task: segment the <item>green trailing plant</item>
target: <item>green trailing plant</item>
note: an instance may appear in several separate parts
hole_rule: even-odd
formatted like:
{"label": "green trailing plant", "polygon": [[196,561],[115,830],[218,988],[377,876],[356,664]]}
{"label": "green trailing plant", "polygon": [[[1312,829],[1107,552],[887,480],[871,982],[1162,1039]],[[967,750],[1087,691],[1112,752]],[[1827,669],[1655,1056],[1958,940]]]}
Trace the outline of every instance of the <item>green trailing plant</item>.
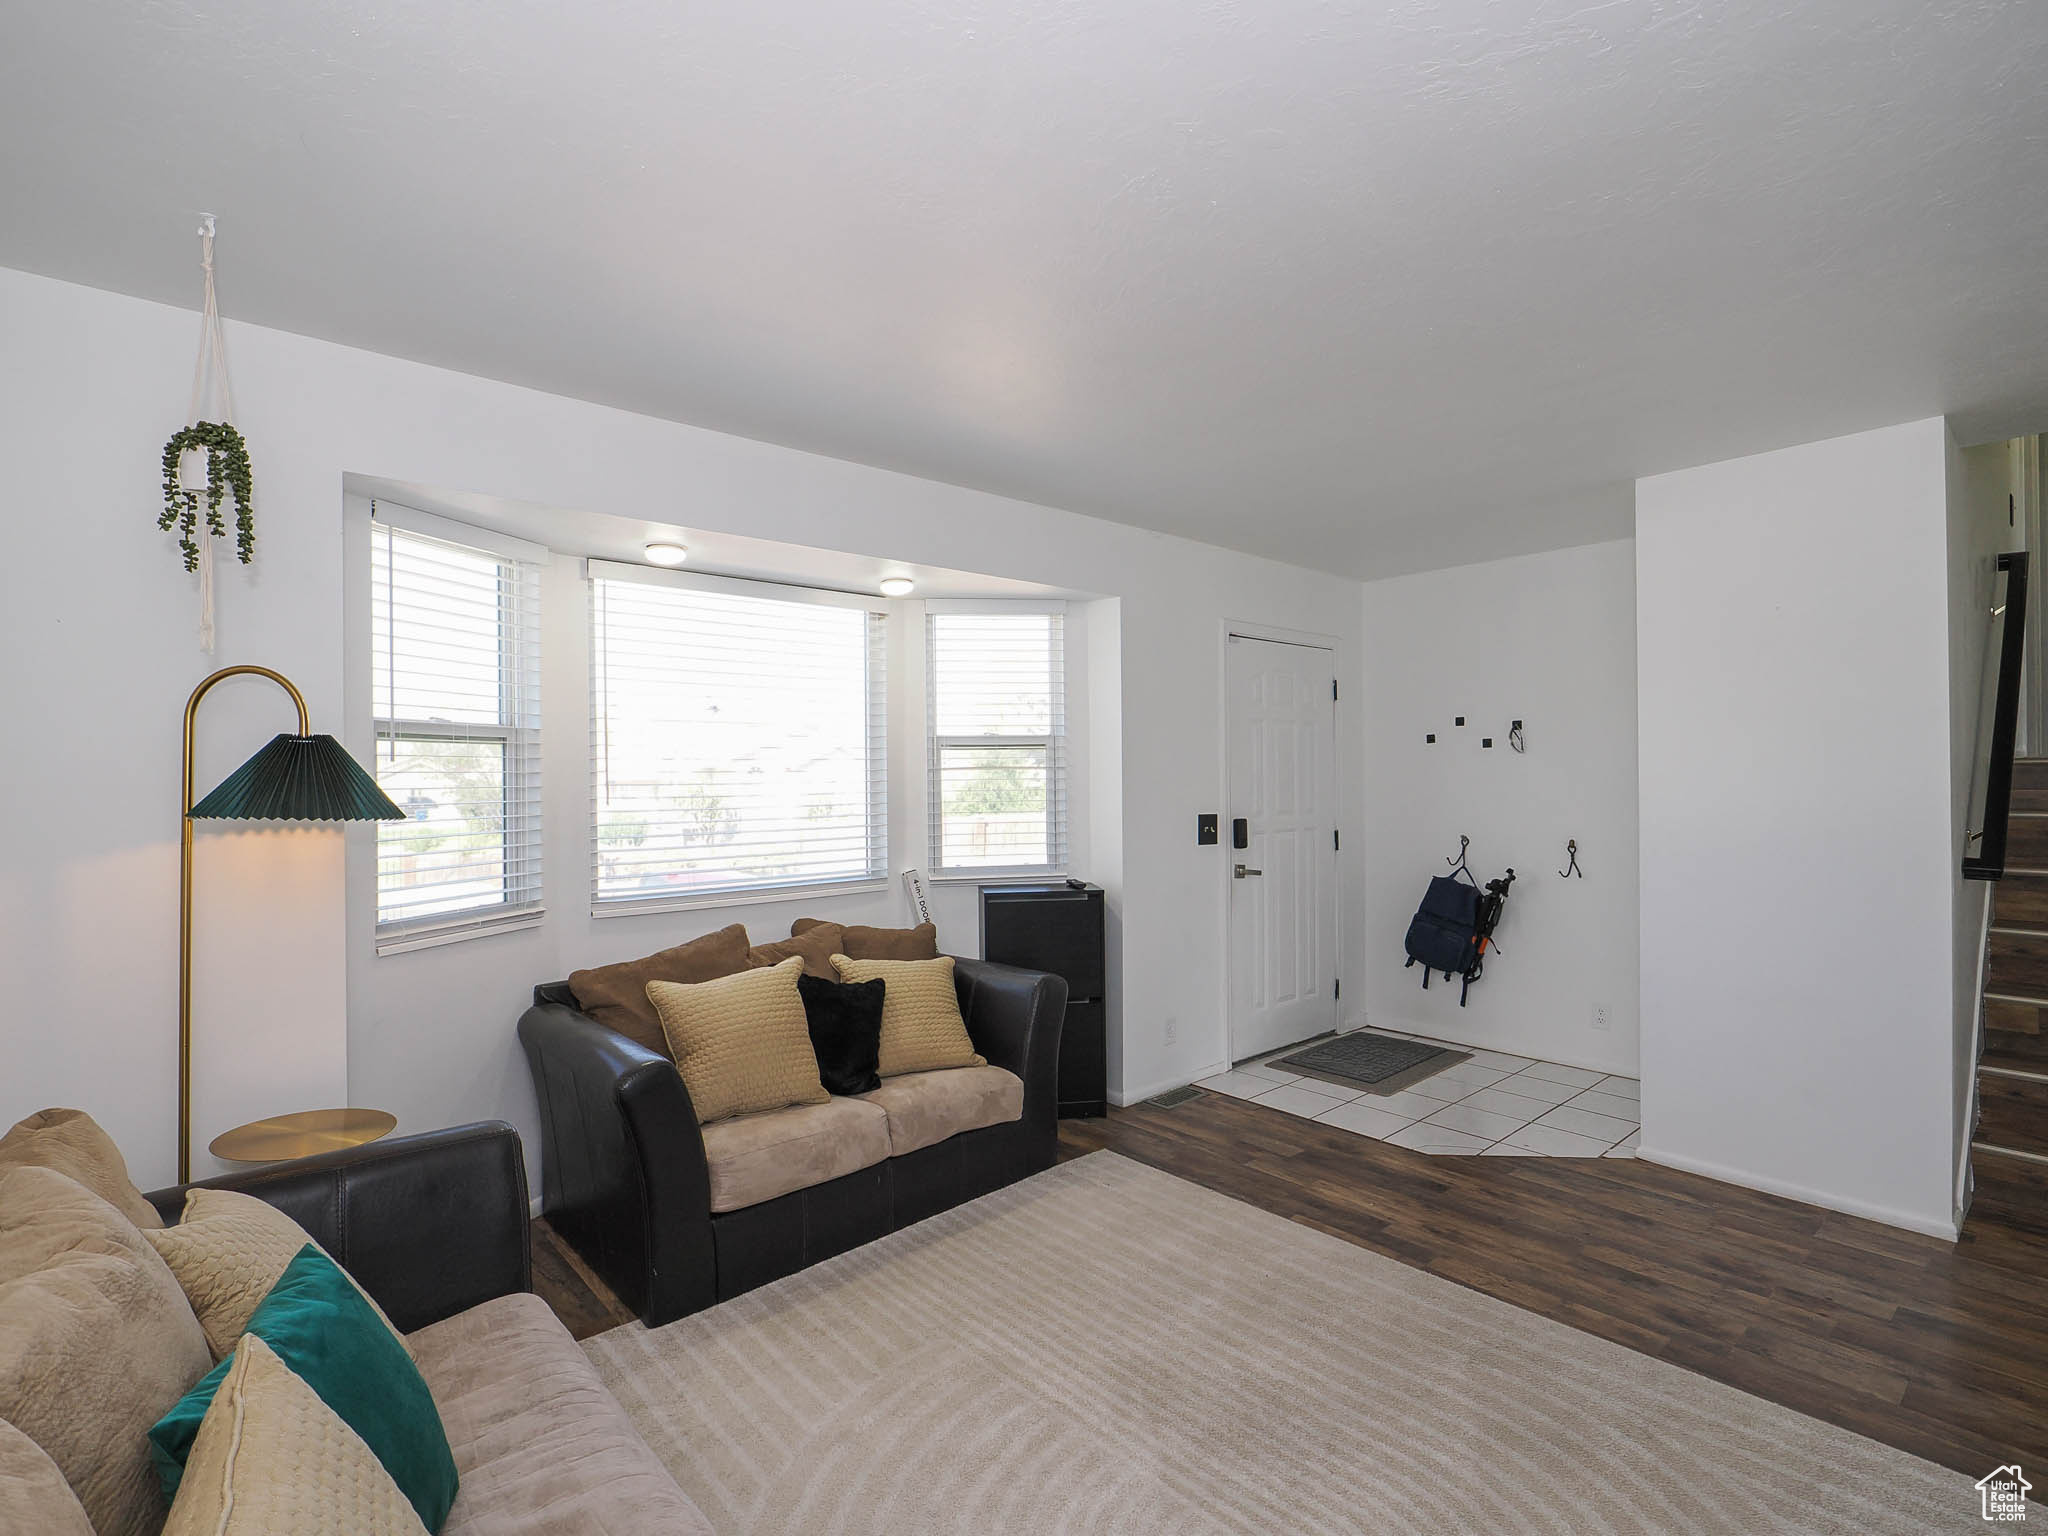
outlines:
{"label": "green trailing plant", "polygon": [[165,532],[176,526],[180,533],[179,545],[187,572],[198,570],[201,493],[180,484],[179,465],[187,450],[204,449],[207,455],[208,483],[204,492],[206,532],[211,536],[226,537],[222,506],[230,490],[236,502],[237,552],[241,564],[252,562],[254,545],[252,471],[245,440],[233,424],[204,421],[181,429],[168,440],[162,454],[164,507],[157,524]]}

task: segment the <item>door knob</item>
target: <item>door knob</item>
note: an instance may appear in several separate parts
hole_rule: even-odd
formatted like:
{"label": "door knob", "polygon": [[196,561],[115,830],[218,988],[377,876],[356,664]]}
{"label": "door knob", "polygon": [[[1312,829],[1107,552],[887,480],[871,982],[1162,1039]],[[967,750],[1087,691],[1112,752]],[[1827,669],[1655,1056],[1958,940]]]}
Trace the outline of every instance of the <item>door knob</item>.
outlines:
{"label": "door knob", "polygon": [[1234,878],[1243,879],[1249,876],[1262,876],[1263,870],[1249,868],[1240,862],[1234,866]]}

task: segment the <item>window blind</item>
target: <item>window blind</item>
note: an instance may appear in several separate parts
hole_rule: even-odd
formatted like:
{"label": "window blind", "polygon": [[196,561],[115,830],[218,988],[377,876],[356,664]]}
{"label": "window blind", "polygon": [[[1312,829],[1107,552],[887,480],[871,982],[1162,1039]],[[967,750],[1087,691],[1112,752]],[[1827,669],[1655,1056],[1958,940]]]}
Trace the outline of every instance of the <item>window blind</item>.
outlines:
{"label": "window blind", "polygon": [[376,778],[409,819],[379,824],[377,872],[379,947],[440,933],[532,920],[541,903],[540,713],[538,635],[539,576],[536,564],[397,528],[372,512],[372,651]]}
{"label": "window blind", "polygon": [[1067,855],[1066,725],[1062,611],[945,611],[934,606],[927,616],[931,859],[935,872],[1048,873],[1065,870]]}
{"label": "window blind", "polygon": [[593,671],[593,903],[597,911],[692,903],[716,897],[886,878],[885,614],[813,594],[777,596],[782,589],[761,585],[758,592],[688,577],[612,577],[592,566]]}

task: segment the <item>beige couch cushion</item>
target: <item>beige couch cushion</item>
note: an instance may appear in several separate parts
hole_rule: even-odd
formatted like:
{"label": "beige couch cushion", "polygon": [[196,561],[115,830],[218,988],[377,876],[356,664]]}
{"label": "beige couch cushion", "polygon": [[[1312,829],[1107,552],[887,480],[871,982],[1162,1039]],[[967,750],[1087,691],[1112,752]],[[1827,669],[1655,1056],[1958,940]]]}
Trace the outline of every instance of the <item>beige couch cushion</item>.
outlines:
{"label": "beige couch cushion", "polygon": [[161,1215],[130,1180],[120,1149],[87,1113],[77,1109],[51,1107],[26,1117],[0,1138],[0,1175],[16,1166],[42,1166],[56,1169],[115,1206],[139,1229],[161,1228]]}
{"label": "beige couch cushion", "polygon": [[[216,1362],[233,1352],[255,1310],[300,1251],[314,1240],[292,1218],[256,1197],[227,1190],[195,1189],[189,1191],[179,1224],[143,1234],[171,1268],[199,1320]],[[357,1288],[388,1329],[392,1326],[375,1300]]]}
{"label": "beige couch cushion", "polygon": [[880,1163],[891,1155],[887,1113],[857,1099],[832,1097],[825,1104],[801,1106],[727,1120],[702,1127],[713,1212],[740,1209]]}
{"label": "beige couch cushion", "polygon": [[591,1363],[544,1303],[531,1294],[516,1294],[491,1301],[410,1335],[410,1342],[443,1419],[460,1478],[459,1493],[440,1536],[708,1536],[712,1528],[659,1462],[596,1375]]}
{"label": "beige couch cushion", "polygon": [[819,1075],[798,982],[804,962],[792,956],[777,965],[692,985],[650,981],[647,989],[700,1123],[799,1104],[824,1102],[828,1097]]}
{"label": "beige couch cushion", "polygon": [[637,960],[572,972],[566,980],[581,1010],[608,1027],[666,1056],[669,1050],[657,1013],[645,990],[651,980],[693,984],[741,972],[750,967],[748,934],[743,924],[733,924],[715,932]]}
{"label": "beige couch cushion", "polygon": [[952,956],[917,961],[857,960],[841,954],[833,962],[843,981],[855,983],[881,978],[885,984],[878,1071],[883,1078],[914,1072],[986,1065],[985,1059],[975,1051],[958,1004]]}
{"label": "beige couch cushion", "polygon": [[52,1168],[19,1167],[0,1175],[0,1416],[34,1439],[62,1471],[100,1536],[156,1536],[167,1511],[149,1453],[147,1431],[213,1364],[199,1324],[170,1270],[131,1222],[110,1204]]}
{"label": "beige couch cushion", "polygon": [[887,1117],[891,1155],[900,1156],[937,1143],[957,1133],[1020,1120],[1023,1106],[1022,1080],[1002,1067],[984,1066],[903,1074],[885,1080],[880,1087],[858,1097],[883,1109]]}
{"label": "beige couch cushion", "polygon": [[243,1340],[196,1435],[163,1536],[426,1536],[426,1529],[408,1500],[361,1437],[277,1357],[259,1335]]}
{"label": "beige couch cushion", "polygon": [[57,1466],[37,1444],[16,1427],[0,1421],[0,1531],[45,1536],[94,1536],[90,1521]]}

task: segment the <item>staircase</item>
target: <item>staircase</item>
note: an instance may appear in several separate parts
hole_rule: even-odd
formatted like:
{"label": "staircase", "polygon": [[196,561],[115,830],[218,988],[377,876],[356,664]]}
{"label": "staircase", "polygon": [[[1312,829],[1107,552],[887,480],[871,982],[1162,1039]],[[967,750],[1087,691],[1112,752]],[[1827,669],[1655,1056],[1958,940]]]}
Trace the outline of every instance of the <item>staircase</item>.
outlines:
{"label": "staircase", "polygon": [[1971,1211],[2048,1232],[2048,758],[2015,761],[2004,877],[1995,885],[1987,961],[1984,1046],[1978,1069],[1979,1115],[1972,1142],[1972,1163],[1977,1189]]}

